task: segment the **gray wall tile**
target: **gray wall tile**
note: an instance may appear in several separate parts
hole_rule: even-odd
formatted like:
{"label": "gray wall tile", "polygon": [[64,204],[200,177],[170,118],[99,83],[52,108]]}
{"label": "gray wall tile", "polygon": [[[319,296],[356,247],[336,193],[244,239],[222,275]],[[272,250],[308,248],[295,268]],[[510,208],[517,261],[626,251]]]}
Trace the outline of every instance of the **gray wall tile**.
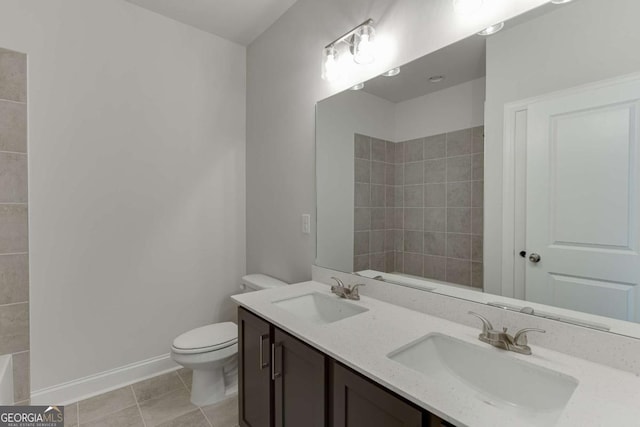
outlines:
{"label": "gray wall tile", "polygon": [[387,185],[385,185],[385,206],[388,207],[394,207],[395,205],[395,186]]}
{"label": "gray wall tile", "polygon": [[385,207],[385,185],[377,185],[371,184],[371,207]]}
{"label": "gray wall tile", "polygon": [[354,252],[355,256],[367,254],[369,253],[369,249],[370,233],[366,231],[364,232],[354,232]]}
{"label": "gray wall tile", "polygon": [[27,154],[5,153],[0,152],[0,203],[27,203]]}
{"label": "gray wall tile", "polygon": [[411,253],[403,253],[403,272],[407,274],[418,276],[423,276],[423,255],[419,254]]}
{"label": "gray wall tile", "polygon": [[424,277],[431,278],[436,280],[445,281],[446,279],[446,258],[444,257],[426,255],[423,259],[424,265]]}
{"label": "gray wall tile", "polygon": [[396,230],[390,229],[389,230],[385,230],[384,241],[384,251],[387,252],[395,252],[396,249],[395,244],[396,234]]}
{"label": "gray wall tile", "polygon": [[447,263],[446,272],[446,280],[453,283],[470,286],[471,284],[471,261],[455,259],[453,258],[447,258],[446,263]]}
{"label": "gray wall tile", "polygon": [[385,221],[386,209],[382,207],[378,207],[374,208],[371,208],[371,230],[378,230],[385,229]]}
{"label": "gray wall tile", "polygon": [[423,185],[414,185],[410,186],[404,186],[404,207],[423,207],[424,198],[423,191]]}
{"label": "gray wall tile", "polygon": [[389,252],[385,253],[385,268],[384,272],[391,273],[395,271],[395,252]]}
{"label": "gray wall tile", "polygon": [[31,398],[30,397],[30,354],[28,351],[23,353],[13,354],[12,358],[13,366],[14,396],[14,401],[17,402]]}
{"label": "gray wall tile", "polygon": [[395,228],[395,220],[396,222],[395,213],[395,208],[385,208],[385,229],[391,229]]}
{"label": "gray wall tile", "polygon": [[380,230],[376,231],[372,231],[370,234],[369,253],[380,253],[385,251],[385,230]]}
{"label": "gray wall tile", "polygon": [[403,229],[404,225],[404,212],[402,208],[396,208],[394,209],[395,215],[394,214],[395,220],[394,228],[398,229]]}
{"label": "gray wall tile", "polygon": [[29,277],[28,254],[16,254],[14,255],[0,255],[0,305],[17,303],[22,302],[27,302],[29,297]]}
{"label": "gray wall tile", "polygon": [[446,231],[446,208],[442,207],[436,208],[424,208],[424,231],[437,231],[442,232]]}
{"label": "gray wall tile", "polygon": [[26,205],[19,204],[17,205],[0,205],[0,253],[18,253],[27,252],[28,248],[28,210]]}
{"label": "gray wall tile", "polygon": [[365,159],[361,159],[355,158],[355,169],[354,173],[355,177],[355,182],[360,183],[371,183],[371,162]]}
{"label": "gray wall tile", "polygon": [[446,184],[442,183],[440,184],[425,184],[424,189],[424,207],[446,207]]}
{"label": "gray wall tile", "polygon": [[371,184],[385,184],[385,163],[376,161],[371,161]]}
{"label": "gray wall tile", "polygon": [[23,153],[27,152],[27,104],[0,100],[0,151],[6,151]]}
{"label": "gray wall tile", "polygon": [[371,161],[377,161],[384,162],[386,158],[386,141],[371,137]]}
{"label": "gray wall tile", "polygon": [[404,163],[404,144],[402,143],[396,143],[394,144],[395,158],[395,162],[396,164],[400,164]]}
{"label": "gray wall tile", "polygon": [[395,162],[395,143],[386,140],[385,145],[385,162],[387,163],[394,164]]}
{"label": "gray wall tile", "polygon": [[355,183],[355,188],[354,197],[355,207],[367,207],[371,206],[371,188],[370,184],[359,183]]}
{"label": "gray wall tile", "polygon": [[370,268],[377,271],[385,271],[386,267],[386,262],[385,253],[373,253],[375,254],[370,254],[370,258],[369,256],[370,262]]}
{"label": "gray wall tile", "polygon": [[404,170],[404,184],[407,185],[422,184],[424,181],[424,163],[420,161],[419,162],[405,163]]}
{"label": "gray wall tile", "polygon": [[447,231],[455,233],[471,233],[471,208],[447,208]]}
{"label": "gray wall tile", "polygon": [[447,141],[447,157],[463,155],[464,154],[470,154],[472,151],[472,145],[473,133],[472,129],[466,129],[458,131],[447,133],[446,139]]}
{"label": "gray wall tile", "polygon": [[472,238],[471,253],[471,257],[472,261],[483,262],[483,237],[474,235],[470,238]]}
{"label": "gray wall tile", "polygon": [[446,252],[446,234],[437,232],[424,232],[424,254],[429,255],[444,256]]}
{"label": "gray wall tile", "polygon": [[371,138],[360,134],[356,134],[354,140],[355,138],[355,158],[370,160],[371,158]]}
{"label": "gray wall tile", "polygon": [[483,234],[483,208],[472,208],[472,234],[479,235]]}
{"label": "gray wall tile", "polygon": [[461,234],[447,233],[447,247],[446,256],[450,258],[455,258],[469,260],[471,259],[471,235],[465,234]]}
{"label": "gray wall tile", "polygon": [[472,280],[471,284],[473,287],[482,289],[483,287],[483,264],[479,262],[472,262]]}
{"label": "gray wall tile", "polygon": [[467,181],[471,180],[472,174],[472,167],[471,156],[464,156],[447,158],[447,182],[463,181]]}
{"label": "gray wall tile", "polygon": [[481,152],[480,154],[474,154],[472,157],[472,180],[484,180],[484,156]]}
{"label": "gray wall tile", "polygon": [[22,102],[27,102],[27,60],[26,55],[20,53],[8,52],[0,52],[0,99]]}
{"label": "gray wall tile", "polygon": [[423,232],[419,231],[404,231],[404,248],[405,252],[420,253],[420,255],[423,251],[423,241],[424,239]]}
{"label": "gray wall tile", "polygon": [[424,183],[441,183],[446,182],[446,158],[438,159],[426,160],[424,163]]}
{"label": "gray wall tile", "polygon": [[385,184],[388,185],[395,185],[395,174],[396,164],[386,163],[385,166]]}
{"label": "gray wall tile", "polygon": [[416,139],[404,142],[403,144],[405,148],[404,155],[404,162],[412,162],[419,161],[423,160],[424,152],[424,140],[425,139],[421,138]]}
{"label": "gray wall tile", "polygon": [[431,159],[442,158],[446,157],[446,134],[436,135],[425,138],[424,143],[424,159]]}
{"label": "gray wall tile", "polygon": [[472,207],[483,207],[484,197],[484,181],[473,181],[472,186]]}
{"label": "gray wall tile", "polygon": [[447,207],[471,207],[472,199],[472,185],[470,181],[465,182],[456,182],[447,184]]}
{"label": "gray wall tile", "polygon": [[423,208],[404,208],[404,229],[409,230],[423,230],[424,225]]}
{"label": "gray wall tile", "polygon": [[29,333],[29,307],[28,303],[15,304],[0,306],[0,354],[6,354],[19,352],[29,350],[28,339]]}
{"label": "gray wall tile", "polygon": [[369,269],[369,256],[370,255],[366,254],[365,255],[361,255],[357,256],[354,257],[354,271],[360,271]]}

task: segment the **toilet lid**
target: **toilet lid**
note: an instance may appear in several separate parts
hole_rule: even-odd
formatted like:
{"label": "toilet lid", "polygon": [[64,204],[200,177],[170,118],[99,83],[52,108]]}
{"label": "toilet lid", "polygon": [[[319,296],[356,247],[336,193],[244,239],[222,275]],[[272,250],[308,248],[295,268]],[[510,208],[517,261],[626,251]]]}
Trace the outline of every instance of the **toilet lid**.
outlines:
{"label": "toilet lid", "polygon": [[173,345],[173,349],[184,352],[207,352],[229,347],[237,342],[237,325],[232,322],[223,322],[200,327],[187,332],[175,338]]}

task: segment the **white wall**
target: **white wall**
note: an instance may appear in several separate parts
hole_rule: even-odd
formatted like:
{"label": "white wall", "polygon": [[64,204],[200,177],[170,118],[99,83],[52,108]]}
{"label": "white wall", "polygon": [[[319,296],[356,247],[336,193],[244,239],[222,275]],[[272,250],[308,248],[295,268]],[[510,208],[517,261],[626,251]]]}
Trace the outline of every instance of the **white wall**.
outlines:
{"label": "white wall", "polygon": [[354,134],[357,133],[390,141],[394,141],[395,119],[395,104],[378,97],[362,91],[347,91],[317,104],[317,144],[316,148],[317,166],[317,179],[316,190],[318,199],[323,201],[317,205],[317,253],[316,264],[329,267],[342,271],[352,271],[354,254],[354,185],[347,185],[355,182],[354,171]]}
{"label": "white wall", "polygon": [[189,328],[232,317],[233,306],[227,298],[235,292],[245,268],[245,48],[157,15],[120,0],[6,0],[0,7],[0,46],[29,54],[29,168],[32,391],[168,353],[172,338]]}
{"label": "white wall", "polygon": [[500,290],[501,276],[502,177],[503,116],[504,104],[591,82],[640,71],[638,19],[640,15],[640,3],[636,0],[581,0],[488,38],[487,47],[487,91],[485,129],[485,261],[484,266],[486,289],[491,292]]}
{"label": "white wall", "polygon": [[484,125],[485,78],[481,78],[396,104],[395,114],[396,120],[395,142],[399,142]]}
{"label": "white wall", "polygon": [[[471,17],[462,17],[454,14],[451,0],[399,0],[392,2],[385,0],[322,0],[300,0],[248,48],[247,107],[247,271],[267,273],[288,281],[300,281],[311,277],[310,267],[315,257],[314,239],[300,232],[300,214],[315,212],[314,176],[315,166],[314,143],[314,105],[318,101],[387,70],[394,65],[405,63],[464,38],[491,24],[511,17],[547,2],[547,0],[487,0],[483,12]],[[378,36],[389,47],[374,65],[356,69],[346,81],[331,85],[320,79],[321,47],[368,17],[376,19]]]}

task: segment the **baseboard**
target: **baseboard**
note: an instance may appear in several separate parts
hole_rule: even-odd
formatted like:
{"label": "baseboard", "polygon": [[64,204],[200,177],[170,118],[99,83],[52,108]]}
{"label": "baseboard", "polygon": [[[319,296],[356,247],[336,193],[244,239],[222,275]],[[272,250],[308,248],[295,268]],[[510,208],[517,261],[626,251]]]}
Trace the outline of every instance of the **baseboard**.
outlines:
{"label": "baseboard", "polygon": [[166,354],[138,362],[54,386],[38,390],[31,393],[31,404],[38,405],[46,405],[55,404],[62,405],[71,403],[91,397],[164,373],[173,371],[181,368],[171,359],[170,354]]}

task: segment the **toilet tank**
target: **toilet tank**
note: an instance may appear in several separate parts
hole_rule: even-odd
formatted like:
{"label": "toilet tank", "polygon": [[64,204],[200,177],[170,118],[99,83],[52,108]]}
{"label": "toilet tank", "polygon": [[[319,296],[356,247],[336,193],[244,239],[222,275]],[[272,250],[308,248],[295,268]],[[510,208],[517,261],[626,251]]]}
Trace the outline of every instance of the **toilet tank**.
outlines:
{"label": "toilet tank", "polygon": [[261,274],[250,274],[242,277],[241,291],[244,293],[277,287],[289,285],[287,283],[279,280],[267,275]]}

